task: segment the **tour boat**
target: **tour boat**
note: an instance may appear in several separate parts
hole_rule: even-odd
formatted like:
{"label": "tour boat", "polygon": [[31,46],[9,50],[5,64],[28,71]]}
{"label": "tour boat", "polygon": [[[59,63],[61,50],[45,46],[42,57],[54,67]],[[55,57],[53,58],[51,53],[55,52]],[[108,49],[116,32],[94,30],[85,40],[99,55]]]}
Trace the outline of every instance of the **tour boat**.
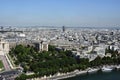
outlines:
{"label": "tour boat", "polygon": [[94,69],[90,68],[87,72],[89,73],[93,73],[98,71],[100,69]]}
{"label": "tour boat", "polygon": [[116,66],[117,69],[119,70],[120,69],[120,65]]}
{"label": "tour boat", "polygon": [[102,68],[102,72],[111,72],[112,70],[112,68],[104,67]]}

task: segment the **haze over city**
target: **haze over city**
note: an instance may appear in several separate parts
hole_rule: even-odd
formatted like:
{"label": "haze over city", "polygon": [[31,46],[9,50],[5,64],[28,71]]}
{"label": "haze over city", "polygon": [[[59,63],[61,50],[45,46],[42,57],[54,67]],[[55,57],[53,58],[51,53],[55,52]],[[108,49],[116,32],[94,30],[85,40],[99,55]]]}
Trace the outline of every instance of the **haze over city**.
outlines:
{"label": "haze over city", "polygon": [[0,25],[3,26],[64,26],[62,25],[73,27],[119,27],[120,25],[120,0],[0,0]]}
{"label": "haze over city", "polygon": [[120,0],[0,0],[0,80],[107,80],[120,80]]}

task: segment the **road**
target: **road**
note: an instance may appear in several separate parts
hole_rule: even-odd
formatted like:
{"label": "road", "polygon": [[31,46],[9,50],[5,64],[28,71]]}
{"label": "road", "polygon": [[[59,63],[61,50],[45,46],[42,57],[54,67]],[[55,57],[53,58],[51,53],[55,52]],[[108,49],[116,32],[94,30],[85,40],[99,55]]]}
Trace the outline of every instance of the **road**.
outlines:
{"label": "road", "polygon": [[17,70],[11,70],[9,71],[5,71],[1,73],[0,72],[0,76],[6,80],[14,80],[17,76],[21,74],[21,72]]}
{"label": "road", "polygon": [[5,70],[5,71],[9,71],[11,69],[9,64],[5,56],[4,55],[0,55],[0,60],[2,60]]}

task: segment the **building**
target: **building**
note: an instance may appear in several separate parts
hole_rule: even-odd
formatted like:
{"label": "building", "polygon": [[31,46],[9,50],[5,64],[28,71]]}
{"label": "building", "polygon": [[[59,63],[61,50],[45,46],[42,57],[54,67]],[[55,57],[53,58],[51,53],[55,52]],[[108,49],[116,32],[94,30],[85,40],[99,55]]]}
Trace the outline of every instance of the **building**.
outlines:
{"label": "building", "polygon": [[35,42],[34,45],[35,43],[35,47],[39,52],[42,51],[48,51],[48,43],[46,42],[40,41],[42,42]]}
{"label": "building", "polygon": [[63,26],[62,29],[63,32],[65,32],[65,26]]}
{"label": "building", "polygon": [[10,44],[9,42],[10,48],[14,48],[16,45],[20,45],[29,46],[27,45],[35,47],[36,50],[40,52],[41,51],[48,51],[48,42],[40,41],[23,41],[19,42],[10,42]]}
{"label": "building", "polygon": [[8,57],[9,49],[9,43],[2,38],[0,38],[0,60],[2,60],[5,70],[8,70],[13,69],[13,66],[10,61]]}
{"label": "building", "polygon": [[9,43],[4,40],[1,38],[0,39],[0,55],[4,55],[8,53],[9,53]]}

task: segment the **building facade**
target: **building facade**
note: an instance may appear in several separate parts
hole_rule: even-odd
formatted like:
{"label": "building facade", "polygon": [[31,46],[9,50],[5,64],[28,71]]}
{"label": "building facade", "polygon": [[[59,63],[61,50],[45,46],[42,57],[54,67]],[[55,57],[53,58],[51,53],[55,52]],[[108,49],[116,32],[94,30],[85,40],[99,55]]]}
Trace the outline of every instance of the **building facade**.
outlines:
{"label": "building facade", "polygon": [[4,55],[8,53],[9,53],[9,43],[2,39],[0,39],[0,55]]}

